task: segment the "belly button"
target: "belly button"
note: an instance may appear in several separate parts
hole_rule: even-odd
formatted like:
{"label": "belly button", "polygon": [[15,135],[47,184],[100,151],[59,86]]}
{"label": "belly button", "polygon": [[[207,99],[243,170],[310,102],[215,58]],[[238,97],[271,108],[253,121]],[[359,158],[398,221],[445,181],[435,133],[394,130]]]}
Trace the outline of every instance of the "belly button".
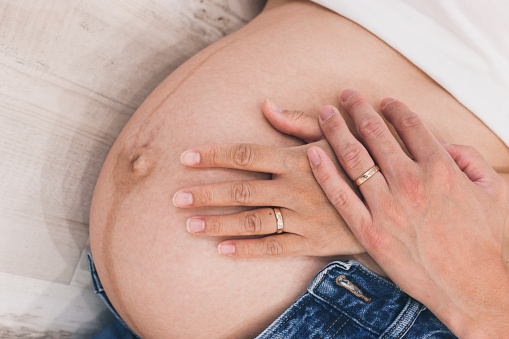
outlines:
{"label": "belly button", "polygon": [[151,163],[147,158],[146,156],[142,155],[138,155],[134,157],[130,164],[131,173],[132,171],[135,175],[140,176],[147,175],[150,171]]}

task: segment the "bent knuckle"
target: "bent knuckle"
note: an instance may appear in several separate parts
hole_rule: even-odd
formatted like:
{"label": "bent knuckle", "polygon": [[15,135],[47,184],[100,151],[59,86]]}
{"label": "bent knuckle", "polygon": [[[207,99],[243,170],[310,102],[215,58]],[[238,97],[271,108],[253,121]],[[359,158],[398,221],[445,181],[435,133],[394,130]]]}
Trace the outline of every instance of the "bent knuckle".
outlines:
{"label": "bent knuckle", "polygon": [[251,185],[245,182],[235,182],[232,186],[231,193],[231,197],[234,202],[241,204],[246,204],[251,202],[252,201],[253,193],[253,189]]}
{"label": "bent knuckle", "polygon": [[340,149],[339,153],[340,157],[344,160],[345,163],[348,168],[355,168],[359,167],[362,162],[362,150],[360,146],[355,144],[347,144],[341,149]]}
{"label": "bent knuckle", "polygon": [[260,217],[253,212],[249,212],[244,215],[242,223],[245,232],[249,234],[257,234],[261,232],[262,224]]}
{"label": "bent knuckle", "polygon": [[227,229],[227,227],[225,221],[220,218],[215,218],[208,223],[207,227],[208,233],[215,234],[224,234]]}
{"label": "bent knuckle", "polygon": [[220,165],[221,163],[221,148],[218,146],[210,146],[210,147],[206,153],[206,160],[208,160],[208,163],[213,166]]}
{"label": "bent knuckle", "polygon": [[347,103],[347,107],[346,108],[351,111],[354,111],[360,109],[367,103],[366,99],[363,96],[355,95],[349,99]]}
{"label": "bent knuckle", "polygon": [[252,145],[244,144],[240,144],[233,147],[231,156],[234,164],[235,164],[241,167],[247,167],[253,164],[255,160],[256,154],[254,149]]}
{"label": "bent knuckle", "polygon": [[365,140],[373,140],[380,136],[384,132],[385,125],[382,119],[378,117],[371,117],[364,120],[360,123],[358,131],[361,137]]}
{"label": "bent knuckle", "polygon": [[348,194],[343,188],[339,187],[335,187],[329,192],[328,196],[331,203],[337,208],[342,210],[348,207],[350,202],[349,196]]}
{"label": "bent knuckle", "polygon": [[333,178],[333,174],[331,171],[327,170],[322,170],[324,171],[315,172],[314,174],[317,181],[320,185],[325,186],[329,185]]}
{"label": "bent knuckle", "polygon": [[275,240],[272,236],[265,241],[265,253],[268,255],[272,256],[279,255],[283,254],[283,247],[281,243],[276,239]]}
{"label": "bent knuckle", "polygon": [[213,202],[213,194],[212,189],[208,188],[203,188],[198,192],[197,196],[198,195],[200,201],[203,205],[207,205]]}
{"label": "bent knuckle", "polygon": [[401,129],[411,129],[417,127],[422,126],[423,123],[421,118],[416,114],[414,113],[410,113],[401,118],[398,123],[398,127]]}
{"label": "bent knuckle", "polygon": [[341,133],[343,128],[343,123],[338,119],[328,119],[325,123],[324,125],[325,129],[325,134],[330,135],[337,135]]}
{"label": "bent knuckle", "polygon": [[295,123],[297,123],[301,121],[302,120],[306,120],[304,119],[308,116],[302,111],[298,111],[287,111],[288,114],[289,112],[290,119]]}

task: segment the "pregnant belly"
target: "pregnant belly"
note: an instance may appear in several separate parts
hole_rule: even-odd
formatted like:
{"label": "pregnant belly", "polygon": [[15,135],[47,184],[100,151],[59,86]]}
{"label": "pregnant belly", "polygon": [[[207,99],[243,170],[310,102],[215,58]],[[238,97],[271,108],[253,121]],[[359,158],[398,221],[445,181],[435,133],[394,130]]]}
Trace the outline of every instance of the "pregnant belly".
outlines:
{"label": "pregnant belly", "polygon": [[488,128],[439,86],[394,50],[362,28],[334,13],[308,2],[289,2],[266,11],[242,29],[205,49],[176,70],[152,93],[133,116],[116,141],[103,167],[94,194],[90,223],[91,246],[95,262],[106,292],[119,313],[135,331],[147,338],[225,337],[253,337],[267,326],[304,291],[313,277],[331,258],[276,258],[236,260],[219,256],[215,249],[220,239],[193,237],[185,231],[185,220],[194,213],[230,213],[240,209],[207,208],[199,211],[177,210],[171,203],[171,198],[177,189],[194,184],[249,178],[268,178],[266,174],[241,172],[230,170],[188,170],[179,163],[180,153],[191,146],[208,143],[249,142],[285,147],[299,144],[298,140],[274,131],[263,118],[259,109],[264,99],[269,96],[282,107],[316,112],[323,104],[337,104],[340,90],[351,87],[366,93],[374,106],[385,96],[398,97],[419,113],[435,135],[444,141],[474,145],[497,170],[509,170],[509,150]]}

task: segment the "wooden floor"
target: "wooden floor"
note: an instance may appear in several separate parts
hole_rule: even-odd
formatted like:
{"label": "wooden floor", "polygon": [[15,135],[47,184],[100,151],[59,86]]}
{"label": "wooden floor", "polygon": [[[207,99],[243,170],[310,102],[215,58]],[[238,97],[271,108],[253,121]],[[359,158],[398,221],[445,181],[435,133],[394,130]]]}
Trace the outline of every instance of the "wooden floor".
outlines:
{"label": "wooden floor", "polygon": [[92,289],[87,265],[89,208],[96,179],[108,151],[121,129],[146,96],[175,68],[199,50],[242,26],[261,10],[264,0],[108,0],[0,0],[0,338],[88,338],[113,319]]}

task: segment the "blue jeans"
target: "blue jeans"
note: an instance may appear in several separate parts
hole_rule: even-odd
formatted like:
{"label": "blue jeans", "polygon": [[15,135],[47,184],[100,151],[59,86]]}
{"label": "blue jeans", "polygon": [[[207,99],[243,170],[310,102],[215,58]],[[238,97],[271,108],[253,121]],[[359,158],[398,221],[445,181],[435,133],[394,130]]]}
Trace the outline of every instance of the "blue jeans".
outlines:
{"label": "blue jeans", "polygon": [[[400,290],[396,285],[373,273],[354,260],[344,262],[334,262],[325,267],[315,278],[303,295],[296,301],[277,319],[257,337],[257,339],[296,338],[377,338],[381,339],[412,338],[456,338],[426,307]],[[111,304],[102,287],[90,254],[88,255],[95,293],[101,297],[118,320],[95,338],[139,338],[120,317]]]}

